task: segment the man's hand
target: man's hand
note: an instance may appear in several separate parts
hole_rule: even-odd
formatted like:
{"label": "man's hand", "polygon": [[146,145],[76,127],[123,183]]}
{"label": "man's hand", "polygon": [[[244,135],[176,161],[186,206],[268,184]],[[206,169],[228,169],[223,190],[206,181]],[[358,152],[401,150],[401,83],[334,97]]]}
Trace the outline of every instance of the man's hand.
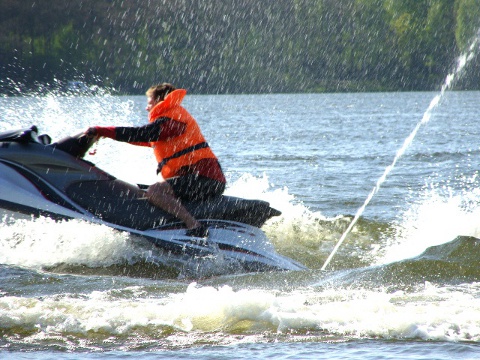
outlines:
{"label": "man's hand", "polygon": [[97,131],[95,127],[89,127],[84,133],[87,137],[92,138],[97,137]]}

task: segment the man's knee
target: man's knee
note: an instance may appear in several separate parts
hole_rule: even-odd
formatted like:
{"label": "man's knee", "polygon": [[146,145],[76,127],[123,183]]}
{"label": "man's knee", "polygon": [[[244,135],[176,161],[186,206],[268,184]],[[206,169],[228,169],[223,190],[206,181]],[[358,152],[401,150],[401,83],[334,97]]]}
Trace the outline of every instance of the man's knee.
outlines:
{"label": "man's knee", "polygon": [[145,196],[149,199],[166,196],[167,195],[174,195],[173,191],[170,185],[166,182],[158,182],[149,186],[146,192]]}

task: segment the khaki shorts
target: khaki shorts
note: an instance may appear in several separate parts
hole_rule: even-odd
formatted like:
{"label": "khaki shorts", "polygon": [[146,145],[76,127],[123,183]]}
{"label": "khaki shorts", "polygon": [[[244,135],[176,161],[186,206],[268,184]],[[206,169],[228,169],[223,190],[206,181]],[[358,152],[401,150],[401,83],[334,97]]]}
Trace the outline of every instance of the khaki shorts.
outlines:
{"label": "khaki shorts", "polygon": [[225,189],[225,183],[206,177],[191,174],[193,175],[188,175],[170,178],[166,180],[172,188],[176,196],[183,201],[199,201],[222,195]]}

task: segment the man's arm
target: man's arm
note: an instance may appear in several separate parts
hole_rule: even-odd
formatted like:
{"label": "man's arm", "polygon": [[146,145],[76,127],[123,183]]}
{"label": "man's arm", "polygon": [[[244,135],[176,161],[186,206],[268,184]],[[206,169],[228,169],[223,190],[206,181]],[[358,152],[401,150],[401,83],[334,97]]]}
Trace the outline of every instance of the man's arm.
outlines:
{"label": "man's arm", "polygon": [[181,135],[185,130],[187,124],[165,117],[157,118],[154,122],[142,126],[134,127],[94,127],[95,131],[93,135],[111,138],[118,141],[141,144],[146,143],[153,142]]}

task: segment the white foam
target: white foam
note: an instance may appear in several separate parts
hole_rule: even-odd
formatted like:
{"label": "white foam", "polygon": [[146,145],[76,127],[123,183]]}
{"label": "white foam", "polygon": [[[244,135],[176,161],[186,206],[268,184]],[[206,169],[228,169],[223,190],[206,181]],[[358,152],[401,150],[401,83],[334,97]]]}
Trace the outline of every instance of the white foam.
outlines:
{"label": "white foam", "polygon": [[134,329],[154,338],[162,328],[169,327],[181,332],[218,332],[244,334],[265,332],[327,334],[357,338],[413,339],[449,341],[480,341],[480,306],[476,298],[479,289],[473,285],[447,289],[434,287],[428,284],[414,293],[387,293],[379,291],[333,289],[329,290],[303,289],[288,293],[283,293],[271,290],[252,290],[246,289],[235,291],[229,286],[215,287],[203,287],[191,283],[186,291],[159,298],[152,295],[148,297],[120,299],[109,292],[94,292],[80,296],[58,295],[39,298],[0,297],[0,323],[3,328],[18,326],[37,331],[38,336],[53,336],[71,333],[87,335],[97,333],[105,335],[129,334]]}
{"label": "white foam", "polygon": [[265,174],[261,177],[256,177],[247,173],[232,183],[229,183],[225,194],[250,199],[259,199],[269,202],[270,206],[281,211],[282,215],[279,217],[272,218],[270,222],[278,223],[279,222],[289,222],[301,220],[307,223],[311,223],[318,219],[327,219],[319,212],[313,212],[295,198],[295,196],[289,193],[288,187],[284,186],[279,188],[270,183],[267,175]]}
{"label": "white foam", "polygon": [[396,226],[394,234],[384,241],[384,254],[378,261],[379,265],[410,258],[420,254],[429,247],[446,243],[453,240],[458,236],[467,236],[480,237],[480,189],[467,190],[456,194],[434,187],[427,189],[413,205],[404,213]]}
{"label": "white foam", "polygon": [[137,255],[134,248],[128,238],[128,234],[116,231],[108,227],[75,220],[58,222],[48,218],[28,219],[16,219],[12,221],[4,217],[0,237],[0,263],[35,268],[45,266],[51,266],[64,263],[75,265],[85,265],[93,267],[100,266],[107,266],[121,262],[130,261]]}

